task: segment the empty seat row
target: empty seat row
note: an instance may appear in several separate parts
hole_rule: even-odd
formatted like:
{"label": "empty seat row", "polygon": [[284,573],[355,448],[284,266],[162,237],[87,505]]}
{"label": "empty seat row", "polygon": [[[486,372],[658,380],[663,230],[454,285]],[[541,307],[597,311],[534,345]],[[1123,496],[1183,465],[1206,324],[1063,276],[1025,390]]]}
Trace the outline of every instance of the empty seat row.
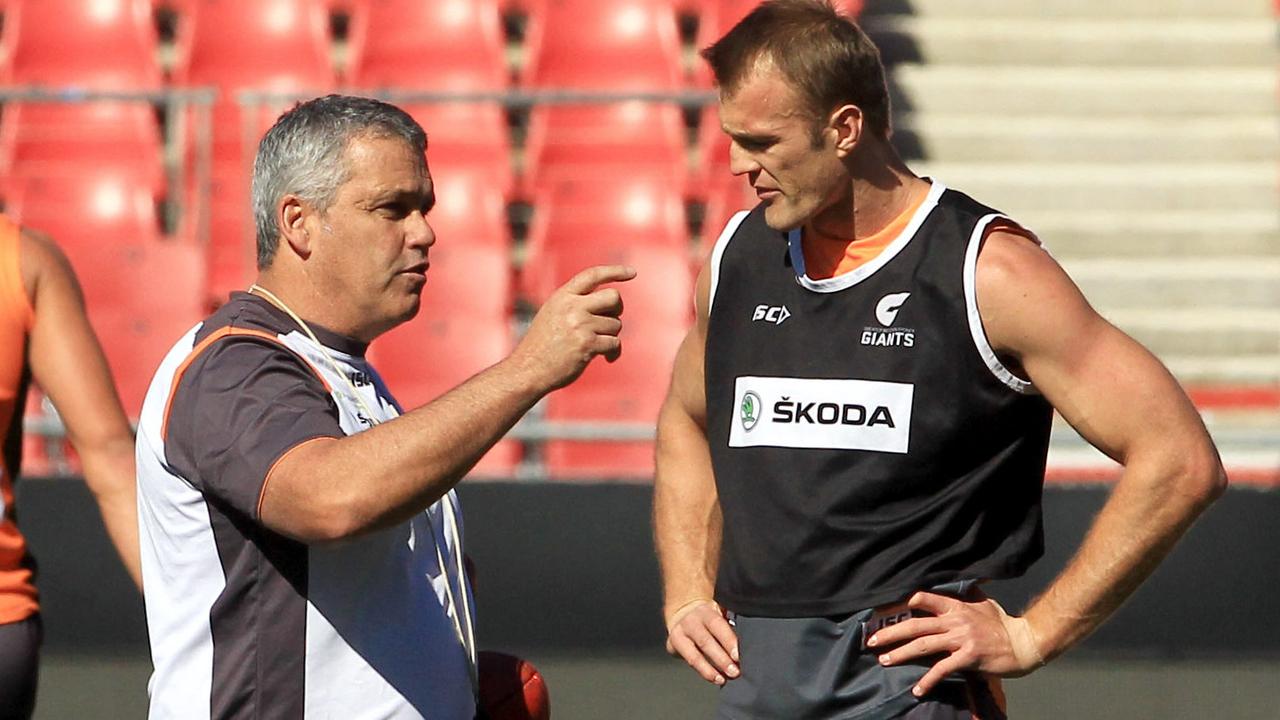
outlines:
{"label": "empty seat row", "polygon": [[50,234],[63,248],[77,273],[85,295],[89,319],[102,341],[125,406],[135,418],[140,407],[150,376],[170,345],[198,319],[203,311],[204,261],[201,249],[189,243],[170,242],[162,239],[150,191],[132,184],[129,179],[88,173],[57,178],[31,178],[11,187],[5,211],[22,224]]}
{"label": "empty seat row", "polygon": [[[216,181],[226,185],[285,103],[244,110],[233,101],[247,91],[320,92],[337,86],[327,43],[326,4],[316,0],[180,0],[183,13],[174,78],[179,85],[216,87],[222,92],[211,117]],[[439,162],[489,173],[509,199],[519,190],[527,198],[563,174],[622,164],[665,168],[688,194],[697,195],[708,173],[688,171],[682,113],[676,105],[634,102],[603,106],[538,106],[531,112],[522,186],[516,187],[504,110],[498,102],[471,104],[421,104],[408,107],[437,138]],[[109,90],[159,90],[151,0],[9,0],[5,26],[11,61],[4,70],[7,82],[78,86]],[[659,49],[677,46],[668,4],[647,0],[605,4],[580,0],[548,0],[539,4],[529,35],[531,81],[540,87],[583,86],[612,90],[676,88],[671,65],[644,60]],[[506,83],[464,80],[477,75],[459,66],[478,52],[503,53],[498,2],[367,0],[353,4],[352,55],[358,68],[369,68],[366,85],[406,88],[501,89]],[[0,131],[0,173],[6,176],[65,173],[84,163],[108,164],[146,179],[159,198],[165,181],[161,136],[154,111],[145,104],[101,101],[85,104],[12,103],[6,107]],[[194,116],[187,119],[187,148],[195,148]],[[713,115],[702,126],[708,140],[717,142]],[[746,7],[740,9],[706,11],[707,17],[729,17]],[[708,156],[723,166],[726,155],[718,144]],[[580,32],[550,32],[559,27],[584,29]],[[492,68],[479,74],[497,77]]]}
{"label": "empty seat row", "polygon": [[[608,183],[581,183],[549,208],[518,284],[537,302],[584,267],[597,264],[629,264],[640,270],[637,279],[625,285],[627,309],[623,359],[591,370],[579,383],[547,399],[547,420],[651,422],[666,385],[664,368],[691,319],[693,284],[687,248],[660,235],[679,226],[682,209],[655,188],[629,180],[611,188]],[[128,413],[136,417],[151,373],[171,343],[204,314],[202,287],[210,260],[196,244],[162,237],[149,191],[125,175],[111,176],[99,172],[55,178],[31,178],[13,185],[6,210],[24,224],[51,233],[64,248],[82,280],[92,322],[101,337]],[[432,265],[419,318],[376,342],[370,354],[406,407],[420,405],[506,355],[513,341],[514,286],[509,244],[476,242],[463,216],[452,231],[444,231],[431,254]],[[552,472],[562,476],[646,474],[652,454],[649,443],[596,444],[565,441],[546,444],[544,458]],[[509,473],[521,459],[518,445],[504,442],[486,459],[479,472]],[[459,186],[453,196],[442,182],[439,209],[461,204],[471,191]]]}
{"label": "empty seat row", "polygon": [[[9,0],[5,5],[5,41],[9,48],[5,79],[10,83],[107,88],[157,89],[164,83],[153,11],[166,5],[179,11],[173,65],[176,84],[319,90],[338,84],[329,13],[343,5],[351,14],[345,82],[356,86],[449,89],[504,89],[509,84],[502,4],[495,0],[203,0]],[[524,46],[524,82],[531,87],[676,89],[685,84],[677,4],[660,0],[539,0],[531,4]],[[698,4],[700,46],[713,41],[756,4],[755,0],[709,0]]]}

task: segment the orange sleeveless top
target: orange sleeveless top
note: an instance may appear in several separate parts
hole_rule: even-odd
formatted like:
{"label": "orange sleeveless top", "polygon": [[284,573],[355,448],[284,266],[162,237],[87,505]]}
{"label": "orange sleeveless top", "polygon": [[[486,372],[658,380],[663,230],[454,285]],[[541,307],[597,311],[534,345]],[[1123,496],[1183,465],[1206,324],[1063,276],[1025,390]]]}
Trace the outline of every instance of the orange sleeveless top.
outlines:
{"label": "orange sleeveless top", "polygon": [[26,363],[27,338],[34,320],[34,311],[22,278],[19,256],[20,232],[18,224],[0,214],[0,439],[4,440],[3,462],[0,466],[0,624],[24,620],[38,611],[37,591],[33,583],[34,574],[26,543],[16,524],[14,487],[21,444],[21,422],[28,378]]}

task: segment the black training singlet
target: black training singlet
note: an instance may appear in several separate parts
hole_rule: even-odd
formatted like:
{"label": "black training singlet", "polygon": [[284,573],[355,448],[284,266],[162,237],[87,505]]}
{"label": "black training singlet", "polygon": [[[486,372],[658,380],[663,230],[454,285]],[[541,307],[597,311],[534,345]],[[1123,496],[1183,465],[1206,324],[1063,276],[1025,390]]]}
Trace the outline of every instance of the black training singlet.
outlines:
{"label": "black training singlet", "polygon": [[705,359],[708,435],[723,518],[723,537],[715,597],[727,608],[745,615],[789,617],[839,614],[894,601],[919,588],[960,579],[1016,577],[1041,555],[1043,549],[1040,504],[1052,411],[1048,403],[1000,362],[987,341],[977,313],[974,279],[977,254],[990,222],[1004,216],[936,182],[900,236],[876,258],[851,272],[819,281],[804,276],[799,233],[782,234],[765,225],[762,206],[733,218],[712,255],[711,300]]}

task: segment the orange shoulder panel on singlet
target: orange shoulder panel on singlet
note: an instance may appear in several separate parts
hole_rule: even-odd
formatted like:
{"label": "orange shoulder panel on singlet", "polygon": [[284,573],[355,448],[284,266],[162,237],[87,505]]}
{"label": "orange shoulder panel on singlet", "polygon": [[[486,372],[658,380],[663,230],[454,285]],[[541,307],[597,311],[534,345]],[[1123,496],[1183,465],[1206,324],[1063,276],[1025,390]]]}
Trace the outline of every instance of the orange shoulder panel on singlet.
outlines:
{"label": "orange shoulder panel on singlet", "polygon": [[[7,217],[0,215],[0,439],[7,438],[13,432],[21,432],[21,415],[24,409],[18,405],[25,376],[27,338],[34,320],[34,311],[22,276],[20,258],[20,228]],[[0,471],[0,498],[4,507],[0,512],[0,624],[22,621],[38,611],[37,595],[25,541],[14,520],[14,469],[6,461]]]}
{"label": "orange shoulder panel on singlet", "polygon": [[927,197],[928,193],[922,193],[917,199],[889,224],[869,237],[854,241],[811,238],[807,233],[802,242],[806,275],[815,280],[831,278],[854,270],[878,256],[906,227],[915,213]]}

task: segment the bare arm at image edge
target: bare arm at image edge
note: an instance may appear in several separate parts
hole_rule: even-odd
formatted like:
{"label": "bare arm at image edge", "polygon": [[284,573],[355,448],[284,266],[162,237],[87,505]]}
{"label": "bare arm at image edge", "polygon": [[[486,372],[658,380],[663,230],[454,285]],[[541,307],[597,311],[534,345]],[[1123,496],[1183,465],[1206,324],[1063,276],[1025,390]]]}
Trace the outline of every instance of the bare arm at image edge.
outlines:
{"label": "bare arm at image edge", "polygon": [[[1225,489],[1226,479],[1218,454],[1198,412],[1170,372],[1151,353],[1096,313],[1049,254],[1015,234],[997,233],[990,238],[978,264],[978,292],[982,316],[995,348],[1015,356],[1035,385],[1069,424],[1094,446],[1123,466],[1122,475],[1074,557],[1064,571],[1026,611],[1045,661],[1057,656],[1096,629],[1150,574],[1197,517]],[[1044,308],[1053,308],[1054,323],[1044,323]]]}
{"label": "bare arm at image edge", "polygon": [[33,378],[55,406],[65,426],[70,441],[81,458],[85,480],[100,509],[107,532],[136,586],[142,588],[137,520],[134,437],[116,391],[104,353],[87,319],[82,291],[67,259],[49,239],[24,229],[20,249],[23,279],[35,313],[29,340],[28,359]]}

